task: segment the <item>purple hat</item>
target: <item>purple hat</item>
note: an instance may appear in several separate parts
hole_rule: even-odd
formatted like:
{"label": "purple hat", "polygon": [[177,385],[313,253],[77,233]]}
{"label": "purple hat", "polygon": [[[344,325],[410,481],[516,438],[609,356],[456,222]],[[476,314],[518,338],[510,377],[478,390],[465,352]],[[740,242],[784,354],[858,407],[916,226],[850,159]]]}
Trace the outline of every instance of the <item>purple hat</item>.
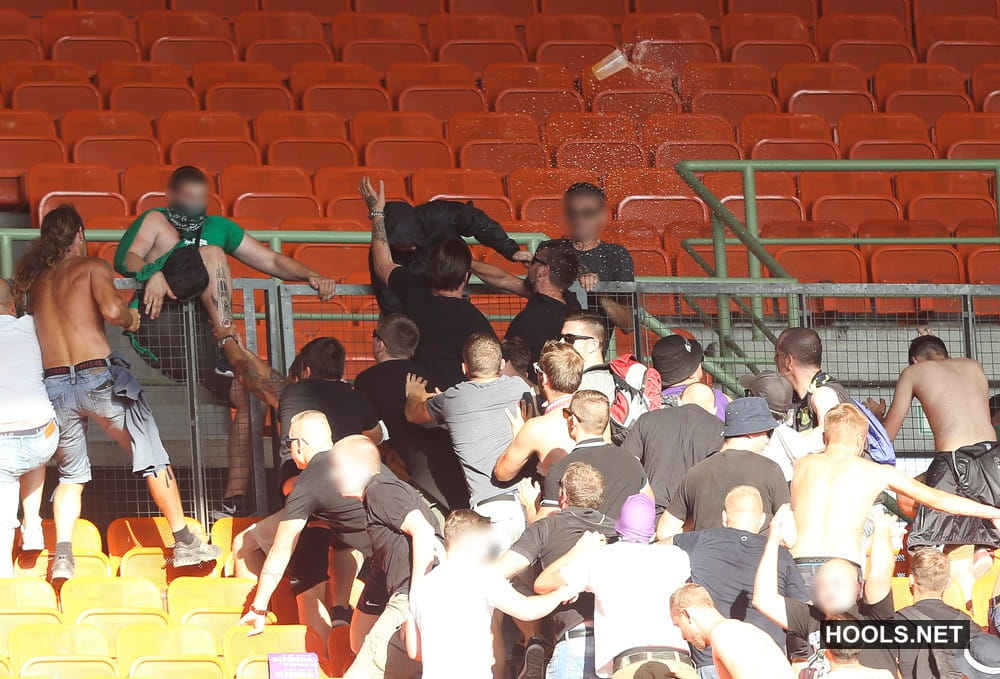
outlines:
{"label": "purple hat", "polygon": [[615,524],[615,529],[622,541],[631,543],[648,544],[655,534],[656,526],[656,509],[654,500],[647,495],[639,493],[628,497],[623,504],[619,517]]}

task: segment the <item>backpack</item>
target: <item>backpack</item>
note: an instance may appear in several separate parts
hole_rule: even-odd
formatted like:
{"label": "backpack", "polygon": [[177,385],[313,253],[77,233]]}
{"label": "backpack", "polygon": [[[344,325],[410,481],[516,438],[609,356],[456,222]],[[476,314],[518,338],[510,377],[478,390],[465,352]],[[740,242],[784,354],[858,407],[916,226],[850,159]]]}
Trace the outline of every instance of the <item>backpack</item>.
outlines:
{"label": "backpack", "polygon": [[879,418],[866,406],[853,398],[853,403],[867,418],[869,424],[866,445],[866,450],[874,462],[881,464],[896,465],[896,456],[892,441]]}
{"label": "backpack", "polygon": [[[933,677],[935,679],[962,679],[965,675],[958,668],[955,662],[955,650],[934,648],[918,649],[922,651],[926,650],[929,654],[927,659],[929,674],[923,673],[921,667],[915,668],[914,675],[919,676]],[[911,606],[900,610],[896,613],[907,621],[933,621],[932,618]]]}
{"label": "backpack", "polygon": [[607,368],[613,378],[615,386],[615,398],[611,404],[610,413],[612,428],[612,439],[619,446],[624,439],[626,431],[643,413],[662,408],[662,386],[659,372],[643,364],[633,354],[625,354],[607,363]]}

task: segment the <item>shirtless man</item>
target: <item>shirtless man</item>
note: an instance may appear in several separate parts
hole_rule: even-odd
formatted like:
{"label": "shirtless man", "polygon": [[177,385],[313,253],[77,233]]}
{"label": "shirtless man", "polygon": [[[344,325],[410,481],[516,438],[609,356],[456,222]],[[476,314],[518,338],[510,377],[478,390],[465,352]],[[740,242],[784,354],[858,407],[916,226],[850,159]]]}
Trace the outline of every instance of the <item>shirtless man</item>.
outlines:
{"label": "shirtless man", "polygon": [[845,559],[858,566],[863,563],[861,548],[862,534],[869,511],[881,492],[888,489],[913,497],[916,501],[948,514],[977,517],[996,523],[1000,522],[1000,510],[923,484],[891,466],[878,464],[861,458],[868,430],[868,420],[856,406],[840,403],[829,410],[824,421],[825,452],[799,458],[795,466],[791,487],[791,495],[798,537],[792,552],[808,586],[815,572],[825,563],[835,558]]}
{"label": "shirtless man", "polygon": [[[825,675],[826,679],[896,679],[896,675],[886,669],[869,667],[860,663],[861,649],[827,649],[825,653],[831,671]],[[828,615],[828,620],[857,620],[854,616],[847,614]]]}
{"label": "shirtless man", "polygon": [[33,314],[42,356],[46,390],[53,404],[60,431],[56,459],[61,479],[54,498],[57,545],[51,571],[51,580],[64,580],[73,576],[72,533],[80,511],[83,486],[91,477],[86,438],[88,420],[94,420],[107,434],[133,456],[133,473],[145,477],[152,497],[168,521],[174,537],[173,563],[177,568],[216,560],[222,549],[206,543],[186,526],[179,491],[167,454],[140,385],[128,371],[128,364],[120,354],[112,353],[105,336],[105,321],[133,332],[140,324],[137,310],[127,308],[115,288],[111,267],[101,259],[88,257],[82,217],[71,206],[63,205],[49,212],[42,220],[39,238],[20,259],[15,285],[18,296]]}
{"label": "shirtless man", "polygon": [[563,410],[568,405],[579,386],[583,370],[583,359],[570,345],[549,340],[542,349],[538,363],[538,377],[541,389],[546,401],[543,414],[525,421],[524,412],[508,412],[514,436],[511,443],[498,459],[494,471],[495,478],[504,482],[513,481],[533,456],[537,456],[541,475],[545,475],[552,464],[568,454],[576,444],[569,434]]}
{"label": "shirtless man", "polygon": [[699,585],[691,583],[682,586],[670,597],[670,610],[672,621],[681,631],[685,639],[697,649],[702,650],[711,647],[716,671],[720,679],[794,679],[795,675],[783,652],[766,632],[749,623],[725,618],[717,609],[707,590]]}
{"label": "shirtless man", "polygon": [[[888,412],[884,400],[878,402],[868,399],[865,404],[883,419],[887,433],[895,440],[908,413],[914,397],[919,400],[932,430],[937,454],[925,474],[927,484],[952,492],[958,492],[953,473],[952,451],[964,453],[970,457],[998,457],[996,430],[992,423],[989,408],[988,382],[980,362],[965,358],[950,358],[945,344],[937,336],[922,334],[911,342],[909,349],[909,366],[900,374]],[[908,547],[945,544],[953,562],[953,574],[969,592],[975,576],[982,574],[992,561],[984,548],[978,552],[975,565],[983,568],[982,572],[974,572],[972,545],[1000,546],[1000,534],[976,521],[963,521],[950,527],[946,536],[942,530],[941,516],[923,506],[918,510],[908,541]]]}

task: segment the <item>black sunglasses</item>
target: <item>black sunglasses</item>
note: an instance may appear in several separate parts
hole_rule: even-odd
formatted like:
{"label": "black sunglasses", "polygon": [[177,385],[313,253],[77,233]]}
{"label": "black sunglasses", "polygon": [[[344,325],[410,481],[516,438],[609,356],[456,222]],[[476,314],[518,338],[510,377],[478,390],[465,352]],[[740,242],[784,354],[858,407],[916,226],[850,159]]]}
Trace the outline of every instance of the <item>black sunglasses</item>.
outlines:
{"label": "black sunglasses", "polygon": [[289,437],[287,436],[283,438],[283,443],[286,447],[290,447],[290,446],[293,441],[304,442],[304,439],[297,437]]}
{"label": "black sunglasses", "polygon": [[544,266],[548,266],[548,263],[543,259],[536,254],[532,257],[531,264],[533,264],[538,263]]}
{"label": "black sunglasses", "polygon": [[578,335],[571,333],[562,333],[559,337],[560,341],[567,344],[573,344],[578,341],[585,340],[591,340],[596,338],[590,336]]}

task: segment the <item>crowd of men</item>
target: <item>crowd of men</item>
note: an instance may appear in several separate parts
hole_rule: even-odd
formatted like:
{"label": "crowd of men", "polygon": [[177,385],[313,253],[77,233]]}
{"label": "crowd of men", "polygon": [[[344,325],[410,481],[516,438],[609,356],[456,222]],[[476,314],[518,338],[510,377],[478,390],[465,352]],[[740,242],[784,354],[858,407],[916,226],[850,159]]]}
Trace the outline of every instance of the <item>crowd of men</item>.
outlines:
{"label": "crowd of men", "polygon": [[[308,281],[323,300],[336,293],[333,281],[257,244],[230,221],[206,214],[208,180],[194,168],[180,168],[168,186],[170,207],[141,215],[119,245],[116,269],[144,283],[138,304],[128,307],[115,289],[111,265],[87,255],[84,222],[70,205],[44,215],[40,237],[21,258],[14,281],[0,283],[0,367],[0,577],[9,577],[15,531],[20,526],[24,550],[42,550],[40,511],[44,466],[54,459],[60,483],[53,497],[57,536],[49,577],[58,582],[74,577],[72,530],[90,474],[86,435],[91,420],[126,450],[174,532],[174,566],[214,561],[220,550],[186,528],[176,481],[143,390],[105,336],[107,323],[131,333],[136,347],[168,352],[170,328],[142,332],[184,301],[200,300],[210,363],[197,379],[221,372],[237,412],[249,393],[276,409],[283,442],[282,508],[234,538],[235,574],[258,581],[243,622],[254,635],[266,626],[272,597],[283,577],[290,580],[302,622],[325,638],[335,627],[349,625],[353,657],[346,678],[593,679],[943,678],[1000,676],[1000,639],[942,600],[947,590],[969,602],[1000,541],[1000,513],[991,489],[1000,460],[985,374],[976,361],[950,357],[942,340],[926,333],[913,340],[891,404],[861,402],[822,368],[823,343],[814,329],[789,327],[776,339],[774,369],[744,376],[736,400],[708,385],[701,343],[679,333],[660,338],[638,388],[616,372],[606,356],[612,331],[631,332],[634,315],[627,297],[600,292],[596,284],[634,278],[629,251],[600,239],[609,212],[600,187],[576,183],[564,195],[569,236],[524,253],[494,222],[470,205],[440,201],[415,207],[385,201],[383,189],[363,180],[359,190],[371,209],[371,273],[383,312],[371,336],[372,367],[346,383],[344,345],[330,336],[303,345],[285,376],[243,346],[233,326],[227,254],[277,277]],[[971,630],[968,648],[825,648],[818,637],[824,621],[957,620]],[[876,438],[897,436],[914,397],[921,403],[939,449],[922,483],[894,468]],[[528,300],[502,340],[464,292],[471,275]],[[901,518],[907,519],[911,606],[894,603],[892,582]],[[524,279],[473,259],[462,235],[476,238],[527,269]],[[225,504],[245,503],[245,479],[231,479]],[[357,578],[366,585],[354,607],[350,591]],[[153,365],[171,375],[174,356]],[[578,281],[585,292],[579,300],[569,289]],[[245,453],[231,439],[233,461]],[[622,400],[634,410],[622,418]]]}

